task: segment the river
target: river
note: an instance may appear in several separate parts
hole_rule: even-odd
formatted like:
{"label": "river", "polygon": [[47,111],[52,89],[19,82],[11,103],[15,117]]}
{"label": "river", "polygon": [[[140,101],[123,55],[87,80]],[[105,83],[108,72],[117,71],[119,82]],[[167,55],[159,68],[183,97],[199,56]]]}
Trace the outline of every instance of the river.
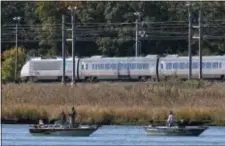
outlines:
{"label": "river", "polygon": [[87,145],[85,146],[92,145],[136,145],[167,146],[177,146],[175,145],[190,146],[205,145],[220,146],[225,145],[225,127],[211,127],[208,129],[198,137],[182,137],[160,136],[147,136],[142,126],[103,126],[96,131],[89,137],[61,137],[39,136],[33,136],[29,134],[28,129],[28,125],[18,125],[2,124],[2,145],[6,146],[13,145],[30,146],[34,145],[41,146],[39,145],[45,146],[44,145],[48,146],[59,145],[57,146],[68,145],[74,146],[79,145]]}

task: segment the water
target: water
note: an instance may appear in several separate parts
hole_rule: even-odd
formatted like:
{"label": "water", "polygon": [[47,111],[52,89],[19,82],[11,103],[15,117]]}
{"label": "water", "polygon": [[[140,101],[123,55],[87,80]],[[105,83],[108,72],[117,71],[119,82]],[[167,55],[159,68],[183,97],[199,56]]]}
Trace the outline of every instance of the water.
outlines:
{"label": "water", "polygon": [[205,145],[216,146],[216,145],[220,146],[225,145],[225,127],[211,127],[208,129],[198,137],[187,137],[155,136],[147,136],[142,126],[103,126],[92,134],[90,137],[61,137],[39,136],[33,136],[29,134],[28,129],[28,125],[16,125],[2,124],[2,145],[6,146],[7,145],[19,145],[28,146],[37,145],[44,146],[44,145],[48,146],[59,145],[57,146],[68,145],[74,146],[77,145],[119,145],[143,145],[166,146],[178,145],[187,146],[192,146]]}

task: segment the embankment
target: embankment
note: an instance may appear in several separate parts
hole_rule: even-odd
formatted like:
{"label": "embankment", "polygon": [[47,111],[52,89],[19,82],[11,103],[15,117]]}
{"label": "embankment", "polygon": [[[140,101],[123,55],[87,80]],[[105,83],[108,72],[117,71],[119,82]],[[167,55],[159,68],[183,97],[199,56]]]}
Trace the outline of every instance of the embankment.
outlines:
{"label": "embankment", "polygon": [[67,113],[69,113],[73,104],[78,112],[77,122],[84,123],[117,124],[149,124],[150,122],[165,121],[170,110],[174,111],[176,119],[178,120],[182,118],[190,122],[209,122],[218,125],[225,125],[225,88],[224,83],[217,83],[211,84],[207,82],[190,81],[186,82],[168,81],[170,82],[154,83],[106,83],[84,84],[78,84],[72,88],[69,84],[65,86],[59,83],[57,84],[8,84],[2,85],[2,114],[1,119],[3,123],[11,122],[18,123],[35,123],[41,118],[48,122],[58,117],[58,116],[63,109]]}

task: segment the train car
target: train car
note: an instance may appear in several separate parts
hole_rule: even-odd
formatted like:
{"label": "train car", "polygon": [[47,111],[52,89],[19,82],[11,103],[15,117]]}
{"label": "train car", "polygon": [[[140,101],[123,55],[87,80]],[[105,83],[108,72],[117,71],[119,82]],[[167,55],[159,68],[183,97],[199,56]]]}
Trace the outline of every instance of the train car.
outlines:
{"label": "train car", "polygon": [[[91,81],[98,80],[133,80],[137,79],[145,81],[145,80],[155,78],[156,63],[157,55],[150,55],[145,57],[114,57],[112,58],[108,57],[96,56],[84,58],[75,58],[75,76],[76,80],[81,80],[79,81],[87,80]],[[26,62],[21,71],[21,79],[24,81],[34,81],[32,82],[41,81],[60,81],[62,77],[62,70],[63,66],[62,62],[62,58],[54,59],[47,59],[35,58]],[[67,81],[71,80],[72,76],[72,58],[67,58],[65,64],[65,77]]]}
{"label": "train car", "polygon": [[96,57],[86,58],[80,59],[81,67],[80,73],[79,75],[81,80],[87,80],[91,81],[96,80],[146,80],[150,79],[155,78],[157,56],[136,57],[104,57],[98,56],[100,57]]}
{"label": "train car", "polygon": [[[75,76],[76,80],[83,81],[106,80],[139,80],[141,81],[165,79],[170,77],[175,76],[182,79],[188,79],[189,61],[187,56],[169,55],[164,57],[160,57],[156,55],[149,55],[144,57],[111,57],[95,56],[83,58],[75,58]],[[26,62],[21,71],[21,79],[24,81],[61,81],[62,76],[63,72],[63,65],[62,58],[48,59],[35,58]],[[225,79],[225,56],[203,56],[202,73],[202,77],[205,79]],[[192,78],[198,78],[199,70],[199,56],[192,56]],[[66,67],[65,74],[66,81],[70,81],[72,77],[72,57],[66,58],[65,67]]]}
{"label": "train car", "polygon": [[[170,57],[164,57],[160,58],[159,65],[159,75],[160,79],[165,79],[172,76],[175,76],[182,79],[186,79],[188,78],[189,68],[189,58],[185,56],[176,56],[172,57],[168,56]],[[203,56],[202,59],[202,78],[205,79],[223,79],[224,81],[225,71],[225,56]],[[193,56],[192,59],[192,78],[198,78],[199,76],[199,56]]]}
{"label": "train car", "polygon": [[22,67],[21,72],[21,80],[24,81],[30,81],[35,82],[39,80],[60,80],[61,69],[62,65],[62,60],[61,58],[53,59],[47,59],[37,58],[33,58],[26,62],[24,66]]}

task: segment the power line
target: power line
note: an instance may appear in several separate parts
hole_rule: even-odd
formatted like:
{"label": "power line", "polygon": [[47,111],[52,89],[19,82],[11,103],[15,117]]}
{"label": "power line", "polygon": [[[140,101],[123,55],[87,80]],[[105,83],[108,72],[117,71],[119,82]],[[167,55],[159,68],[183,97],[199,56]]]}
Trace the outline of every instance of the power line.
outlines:
{"label": "power line", "polygon": [[[141,38],[141,40],[187,40],[187,36],[157,36],[154,35],[150,36],[146,38]],[[127,41],[131,41],[135,40],[135,39],[134,35],[133,37],[77,37],[77,41],[94,41],[98,39],[101,39],[108,38],[122,40]],[[225,39],[225,36],[217,36],[207,35],[203,37],[203,39],[212,40],[217,39],[215,40],[220,39]],[[38,42],[42,40],[37,39],[35,40],[18,40],[18,42]],[[13,43],[14,43],[14,41],[6,40],[2,40],[2,42]],[[61,42],[61,39],[54,39],[50,41],[57,42]]]}
{"label": "power line", "polygon": [[[188,25],[188,21],[142,21],[138,23],[142,24],[146,24],[159,25],[165,25],[163,26],[171,25]],[[77,23],[78,28],[79,26],[83,26],[94,25],[103,26],[107,26],[111,25],[109,26],[126,25],[135,25],[135,22],[114,22],[110,23],[104,22],[97,22],[93,23]],[[33,24],[29,25],[25,24],[20,24],[20,27],[35,27],[52,26],[56,26],[61,27],[61,24],[59,23],[54,24],[50,23],[45,23],[47,24]],[[221,22],[225,23],[225,20],[221,19],[222,20],[212,20],[204,21],[203,23],[213,22],[212,24],[216,24],[214,22]],[[3,23],[2,28],[7,27],[15,27],[15,24],[4,24]],[[70,23],[66,23],[67,25],[71,25]]]}

